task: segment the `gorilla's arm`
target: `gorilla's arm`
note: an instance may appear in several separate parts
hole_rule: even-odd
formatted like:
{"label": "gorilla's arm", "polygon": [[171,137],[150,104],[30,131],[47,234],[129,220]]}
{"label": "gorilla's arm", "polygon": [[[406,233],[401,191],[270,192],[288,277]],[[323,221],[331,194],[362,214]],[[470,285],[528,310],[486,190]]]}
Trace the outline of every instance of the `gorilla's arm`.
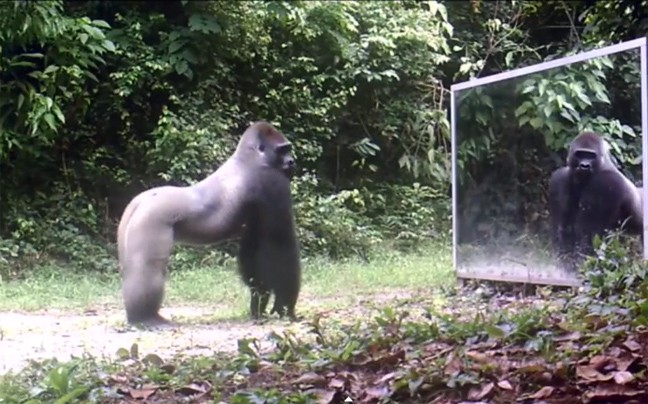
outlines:
{"label": "gorilla's arm", "polygon": [[272,311],[282,316],[287,314],[290,319],[296,319],[295,307],[299,293],[301,273],[298,242],[295,231],[294,215],[290,193],[290,183],[286,178],[278,176],[271,172],[261,174],[263,186],[261,190],[263,197],[247,207],[251,210],[245,214],[251,219],[246,224],[239,251],[239,265],[244,281],[252,289],[251,312],[253,317],[258,317],[264,313],[268,302],[270,292],[274,292],[275,299]]}
{"label": "gorilla's arm", "polygon": [[623,202],[622,208],[623,210],[623,217],[628,217],[625,223],[625,227],[630,234],[639,234],[643,236],[643,225],[644,221],[643,214],[643,201],[642,188],[638,188],[636,187],[628,181],[625,191],[626,196]]}
{"label": "gorilla's arm", "polygon": [[560,254],[565,254],[572,250],[574,243],[574,230],[571,224],[575,213],[572,207],[573,203],[570,199],[569,184],[569,169],[566,167],[561,167],[552,173],[549,183],[549,209],[552,234],[552,241],[554,246]]}
{"label": "gorilla's arm", "polygon": [[641,234],[643,230],[643,214],[641,198],[635,186],[619,171],[614,167],[609,167],[604,170],[600,171],[596,177],[592,178],[581,198],[581,208],[578,213],[576,233],[579,237],[577,244],[579,252],[587,255],[593,253],[592,239],[596,235],[602,235],[607,231],[621,228],[629,234]]}

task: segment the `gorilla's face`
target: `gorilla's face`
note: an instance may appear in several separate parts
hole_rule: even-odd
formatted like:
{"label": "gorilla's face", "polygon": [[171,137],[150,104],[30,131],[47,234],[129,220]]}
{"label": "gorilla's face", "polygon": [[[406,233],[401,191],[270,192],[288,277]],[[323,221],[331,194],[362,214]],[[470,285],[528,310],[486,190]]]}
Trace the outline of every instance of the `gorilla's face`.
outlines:
{"label": "gorilla's face", "polygon": [[574,149],[570,157],[569,165],[579,179],[586,180],[599,171],[601,164],[600,157],[595,150],[587,149]]}
{"label": "gorilla's face", "polygon": [[568,154],[567,163],[570,169],[571,176],[578,182],[588,181],[593,176],[597,174],[601,171],[610,168],[612,164],[610,158],[610,148],[608,143],[599,135],[593,132],[583,132],[573,140],[570,146]]}
{"label": "gorilla's face", "polygon": [[263,159],[266,164],[283,172],[289,179],[295,174],[296,164],[294,159],[291,153],[292,147],[291,143],[286,141],[274,144],[271,142],[266,141],[260,143],[259,150],[263,155]]}

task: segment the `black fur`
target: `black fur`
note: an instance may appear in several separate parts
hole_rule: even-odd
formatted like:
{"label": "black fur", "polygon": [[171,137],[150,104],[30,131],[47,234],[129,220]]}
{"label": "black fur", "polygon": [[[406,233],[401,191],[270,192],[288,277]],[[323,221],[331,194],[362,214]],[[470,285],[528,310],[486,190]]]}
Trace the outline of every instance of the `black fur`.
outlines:
{"label": "black fur", "polygon": [[[290,153],[291,149],[288,143],[275,144],[262,142],[259,146],[259,150],[264,152],[269,166],[248,168],[253,177],[250,181],[256,192],[256,197],[250,200],[245,209],[247,218],[241,239],[238,260],[241,277],[250,290],[250,313],[255,319],[264,315],[271,294],[274,294],[275,301],[271,312],[296,320],[295,307],[300,289],[301,271],[299,260],[299,249],[296,234],[290,187],[290,178],[295,165]],[[269,167],[284,167],[283,172]]]}
{"label": "black fur", "polygon": [[632,234],[640,234],[643,230],[643,218],[640,194],[637,189],[618,169],[611,161],[608,147],[598,133],[586,132],[576,137],[570,145],[567,160],[567,165],[554,171],[549,182],[549,205],[552,233],[552,241],[562,263],[571,269],[575,269],[582,258],[593,253],[593,235],[603,235],[606,231],[620,229]]}

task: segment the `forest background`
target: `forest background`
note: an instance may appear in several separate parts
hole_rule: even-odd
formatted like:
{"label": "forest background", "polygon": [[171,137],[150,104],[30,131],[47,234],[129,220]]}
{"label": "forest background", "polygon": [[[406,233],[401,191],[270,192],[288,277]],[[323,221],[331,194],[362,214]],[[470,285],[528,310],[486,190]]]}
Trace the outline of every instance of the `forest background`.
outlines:
{"label": "forest background", "polygon": [[[263,119],[275,122],[293,143],[300,169],[293,186],[299,238],[305,256],[324,255],[335,259],[352,256],[369,257],[376,246],[403,249],[419,248],[431,239],[447,239],[450,232],[450,172],[449,87],[453,84],[646,35],[648,1],[380,1],[202,2],[185,0],[159,2],[77,1],[0,2],[0,278],[12,278],[51,263],[85,271],[116,271],[115,227],[124,207],[137,192],[162,184],[189,185],[213,171],[230,155],[248,122]],[[576,73],[582,86],[562,85],[575,79],[529,82],[509,98],[525,108],[506,118],[515,124],[492,131],[492,118],[502,116],[487,95],[461,113],[475,137],[463,143],[458,155],[465,182],[488,185],[488,178],[507,178],[517,194],[531,205],[506,216],[524,223],[546,223],[546,204],[541,187],[531,188],[539,195],[524,195],[526,182],[546,184],[548,173],[563,159],[565,145],[574,135],[572,128],[579,107],[595,110],[584,123],[609,136],[626,173],[640,173],[640,128],[624,122],[641,122],[636,97],[638,83],[627,80],[639,67],[629,58]],[[235,246],[224,245],[217,249],[175,249],[174,269],[191,262],[219,264],[231,258]],[[510,199],[510,186],[482,187],[474,197],[492,201]],[[511,164],[524,160],[533,162],[533,171],[511,170]],[[497,222],[479,229],[485,235],[494,234],[506,223]]]}

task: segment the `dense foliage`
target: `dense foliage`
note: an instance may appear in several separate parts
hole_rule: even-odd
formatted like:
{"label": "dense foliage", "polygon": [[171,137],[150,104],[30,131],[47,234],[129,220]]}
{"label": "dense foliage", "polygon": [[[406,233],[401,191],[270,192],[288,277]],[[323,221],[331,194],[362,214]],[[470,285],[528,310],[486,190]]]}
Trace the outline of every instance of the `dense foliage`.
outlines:
{"label": "dense foliage", "polygon": [[[452,83],[503,71],[645,34],[644,10],[630,1],[585,3],[549,2],[323,1],[167,2],[25,1],[0,2],[0,273],[12,272],[54,258],[84,269],[114,269],[114,226],[128,200],[140,190],[163,183],[190,184],[216,168],[230,154],[243,128],[252,120],[265,119],[276,123],[295,144],[301,172],[293,185],[300,236],[305,253],[338,256],[367,253],[372,245],[389,240],[398,247],[410,247],[427,238],[448,234],[450,152],[448,88]],[[493,201],[511,198],[486,216],[496,217],[503,212],[526,223],[544,220],[543,187],[524,187],[527,183],[541,184],[575,128],[594,127],[611,136],[619,158],[631,172],[638,165],[637,157],[636,61],[631,57],[602,59],[471,94],[459,105],[463,128],[459,155],[470,197]],[[516,161],[532,161],[531,170],[515,167]],[[483,230],[489,235],[505,224],[499,222]],[[520,209],[530,199],[538,204]]]}

